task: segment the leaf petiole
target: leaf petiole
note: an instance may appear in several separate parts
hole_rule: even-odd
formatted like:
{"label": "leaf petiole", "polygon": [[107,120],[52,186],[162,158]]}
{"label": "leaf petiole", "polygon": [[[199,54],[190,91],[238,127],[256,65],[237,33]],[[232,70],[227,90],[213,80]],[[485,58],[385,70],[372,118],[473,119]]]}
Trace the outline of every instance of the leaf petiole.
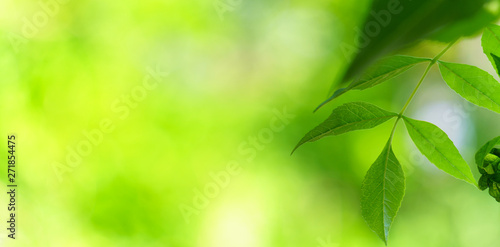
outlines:
{"label": "leaf petiole", "polygon": [[412,100],[415,96],[418,90],[427,76],[429,72],[433,65],[435,65],[440,58],[459,40],[457,39],[452,42],[442,51],[431,60],[415,88],[409,98],[406,102],[400,113],[399,113],[392,130],[389,142],[392,143],[392,141],[397,125],[403,116],[403,115],[408,107]]}

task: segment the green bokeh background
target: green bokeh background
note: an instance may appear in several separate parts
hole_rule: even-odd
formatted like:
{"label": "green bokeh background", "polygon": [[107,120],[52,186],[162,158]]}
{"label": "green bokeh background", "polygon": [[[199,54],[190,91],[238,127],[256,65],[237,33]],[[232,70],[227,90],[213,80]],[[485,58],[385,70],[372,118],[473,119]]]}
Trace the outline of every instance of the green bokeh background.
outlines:
{"label": "green bokeh background", "polygon": [[[7,239],[7,207],[6,168],[0,169],[0,246],[195,246],[199,247],[336,246],[384,246],[361,218],[359,202],[361,181],[387,140],[393,121],[371,130],[332,137],[304,146],[291,157],[289,153],[303,134],[323,120],[335,106],[354,100],[370,102],[391,111],[399,111],[415,86],[423,68],[419,66],[404,75],[370,90],[351,92],[313,115],[311,110],[326,97],[332,82],[346,66],[346,60],[339,48],[340,43],[354,40],[353,27],[362,23],[370,1],[299,1],[277,0],[231,1],[235,6],[220,12],[219,1],[70,1],[56,5],[56,11],[44,21],[38,14],[44,11],[39,2],[5,0],[0,3],[0,62],[1,88],[0,129],[5,142],[0,151],[6,155],[6,135],[17,134],[18,231],[16,240]],[[394,149],[407,174],[406,195],[390,234],[389,246],[495,246],[500,240],[498,224],[500,217],[499,205],[489,195],[436,169],[420,155],[401,124],[397,130]],[[486,141],[500,135],[499,116],[464,102],[442,82],[438,71],[434,68],[407,112],[409,116],[433,122],[445,129],[479,177],[473,162],[474,152]],[[461,42],[445,55],[444,60],[476,65],[494,74],[494,70],[482,53],[479,40],[475,38]],[[227,164],[236,161],[242,170],[191,216],[183,214],[180,208],[193,205],[198,195],[214,182],[212,173],[227,172]],[[83,142],[88,141],[85,134],[99,129],[102,120],[112,121],[113,128],[73,167],[67,166],[66,157]],[[443,48],[444,44],[425,42],[402,53],[432,57]],[[143,99],[126,104],[126,98],[139,91],[144,80],[152,76],[151,71],[156,71],[157,88],[145,91]],[[269,132],[279,110],[296,116],[279,131]],[[30,38],[24,38],[26,21],[37,24]],[[128,114],[116,111],[113,106],[127,107]],[[251,147],[251,138],[258,138],[258,146]],[[242,152],[242,145],[253,154]]]}

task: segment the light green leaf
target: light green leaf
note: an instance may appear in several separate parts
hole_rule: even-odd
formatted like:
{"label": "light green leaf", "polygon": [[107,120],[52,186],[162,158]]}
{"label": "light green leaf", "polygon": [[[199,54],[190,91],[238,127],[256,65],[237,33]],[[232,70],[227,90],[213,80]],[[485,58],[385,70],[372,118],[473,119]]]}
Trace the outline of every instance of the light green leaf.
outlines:
{"label": "light green leaf", "polygon": [[478,167],[483,167],[483,162],[486,156],[495,146],[500,145],[500,136],[491,140],[481,147],[482,148],[478,150],[475,156],[475,160]]}
{"label": "light green leaf", "polygon": [[500,84],[488,73],[476,67],[462,64],[450,63],[439,61],[439,65],[441,73],[448,86],[464,98],[472,103],[496,112],[500,114]]}
{"label": "light green leaf", "polygon": [[405,180],[404,173],[400,164],[392,151],[390,140],[379,157],[368,171],[362,185],[361,208],[363,217],[371,229],[387,244],[390,227],[399,209],[405,193]]}
{"label": "light green leaf", "polygon": [[477,185],[475,178],[473,176],[469,166],[453,143],[448,137],[446,133],[436,126],[427,122],[415,120],[405,117],[403,117],[410,136],[422,154],[428,158],[430,162],[440,169],[457,178],[468,182],[472,184]]}
{"label": "light green leaf", "polygon": [[486,27],[481,40],[482,45],[483,49],[484,52],[499,75],[500,75],[500,69],[499,69],[497,64],[492,55],[500,56],[500,26],[499,26],[492,24]]}
{"label": "light green leaf", "polygon": [[411,68],[417,64],[424,62],[430,61],[433,59],[426,58],[422,58],[407,56],[397,55],[395,56],[388,57],[381,60],[371,67],[362,75],[357,79],[352,82],[348,87],[339,89],[328,99],[319,106],[316,110],[325,104],[334,99],[353,89],[358,90],[363,90],[377,85],[383,82],[391,79],[397,76]]}
{"label": "light green leaf", "polygon": [[338,135],[352,131],[372,128],[381,124],[392,118],[397,116],[397,114],[389,112],[371,104],[362,102],[352,102],[343,105],[333,110],[330,116],[322,123],[306,134],[300,141],[294,149],[292,153],[299,147],[305,143],[316,141],[326,136],[333,135]]}

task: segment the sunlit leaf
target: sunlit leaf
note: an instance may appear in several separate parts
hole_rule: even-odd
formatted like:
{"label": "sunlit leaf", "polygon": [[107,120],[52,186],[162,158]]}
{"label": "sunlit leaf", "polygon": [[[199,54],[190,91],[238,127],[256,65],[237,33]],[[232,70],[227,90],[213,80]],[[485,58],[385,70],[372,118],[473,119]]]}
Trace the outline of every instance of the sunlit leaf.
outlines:
{"label": "sunlit leaf", "polygon": [[405,193],[405,179],[403,170],[399,162],[393,153],[390,141],[389,141],[379,157],[368,171],[362,185],[361,208],[363,217],[371,229],[387,244],[388,237],[390,228],[395,217],[399,209]]}
{"label": "sunlit leaf", "polygon": [[439,65],[441,73],[448,86],[464,98],[474,104],[491,110],[500,113],[500,84],[488,73],[476,67],[469,65],[443,62],[439,60]]}
{"label": "sunlit leaf", "polygon": [[500,26],[494,25],[490,25],[485,28],[481,41],[483,49],[484,52],[499,75],[500,75],[500,70],[498,66],[498,61],[495,60],[495,55],[498,59],[498,56],[500,56]]}
{"label": "sunlit leaf", "polygon": [[430,162],[440,169],[455,177],[476,185],[475,177],[474,179],[470,168],[446,133],[436,126],[428,122],[415,120],[405,117],[403,117],[410,136],[415,144],[422,154],[426,156]]}

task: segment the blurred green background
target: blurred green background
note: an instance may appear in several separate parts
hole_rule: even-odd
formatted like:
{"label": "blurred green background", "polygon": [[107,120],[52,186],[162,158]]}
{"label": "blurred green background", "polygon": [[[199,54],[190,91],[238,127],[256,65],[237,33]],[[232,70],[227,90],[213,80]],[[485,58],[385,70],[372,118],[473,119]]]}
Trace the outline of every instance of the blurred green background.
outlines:
{"label": "blurred green background", "polygon": [[[7,168],[0,169],[0,246],[193,246],[202,247],[299,246],[304,247],[383,246],[383,242],[370,230],[361,217],[359,202],[361,181],[387,140],[393,120],[375,129],[333,137],[304,146],[290,157],[291,150],[305,133],[325,119],[334,107],[352,100],[370,102],[391,111],[399,111],[415,86],[424,68],[419,65],[403,76],[369,90],[350,92],[313,115],[312,110],[326,98],[333,80],[341,74],[347,63],[338,45],[355,39],[353,27],[362,24],[371,1],[298,1],[278,0],[188,1],[150,0],[133,2],[111,1],[52,1],[4,0],[0,2],[0,72],[2,89],[0,93],[0,128],[3,136],[17,134],[18,177],[17,240],[6,238],[7,200]],[[406,195],[390,234],[389,246],[496,246],[500,239],[498,224],[500,217],[499,205],[488,194],[435,168],[420,154],[400,124],[397,130],[394,149],[407,175]],[[433,122],[447,132],[478,176],[473,157],[476,150],[488,140],[500,135],[499,116],[465,102],[448,88],[434,68],[407,112],[409,116]],[[463,40],[445,55],[444,60],[476,65],[498,77],[483,53],[477,37]],[[441,43],[426,41],[402,53],[432,57],[445,46]],[[7,154],[6,144],[0,147],[2,153]]]}

